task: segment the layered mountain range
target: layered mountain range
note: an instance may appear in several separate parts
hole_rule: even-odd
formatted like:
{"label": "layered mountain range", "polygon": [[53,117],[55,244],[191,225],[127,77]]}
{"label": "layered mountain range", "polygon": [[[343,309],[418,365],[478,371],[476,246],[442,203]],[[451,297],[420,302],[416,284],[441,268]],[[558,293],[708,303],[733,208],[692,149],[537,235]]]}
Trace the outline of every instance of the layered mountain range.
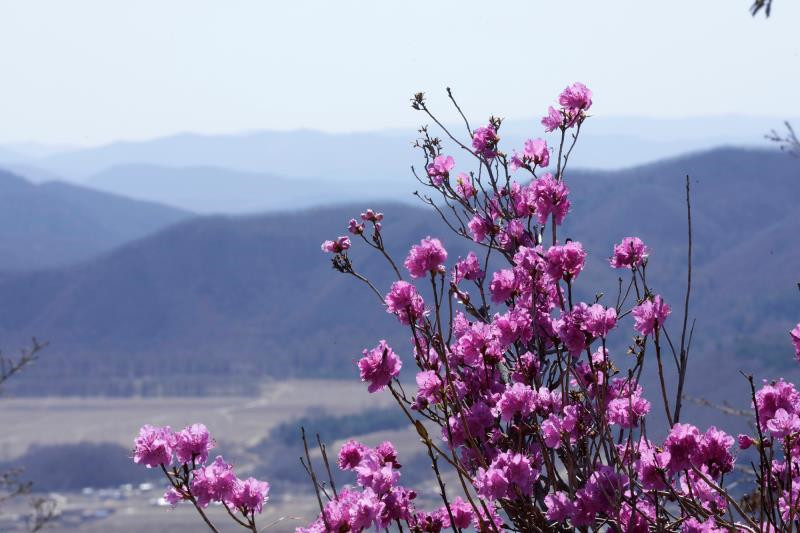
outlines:
{"label": "layered mountain range", "polygon": [[[472,242],[447,233],[435,213],[418,206],[383,199],[305,209],[292,205],[289,195],[280,212],[242,216],[191,216],[186,212],[61,184],[34,185],[6,175],[6,180],[27,193],[7,202],[16,210],[15,223],[23,229],[60,212],[54,207],[38,212],[24,206],[75,202],[81,213],[94,213],[84,226],[114,235],[85,247],[80,257],[58,255],[60,241],[81,234],[65,222],[52,221],[37,268],[18,268],[22,263],[2,262],[0,328],[6,352],[35,336],[50,342],[45,359],[18,382],[17,393],[199,393],[232,382],[292,376],[354,377],[353,359],[382,337],[405,347],[406,335],[379,307],[377,298],[356,281],[332,270],[319,242],[345,232],[346,221],[368,206],[385,212],[384,233],[392,252],[401,260],[410,245],[428,234],[442,236],[453,260],[474,247]],[[685,176],[690,175],[694,237],[694,281],[690,315],[697,318],[692,355],[700,375],[713,371],[715,385],[708,395],[718,398],[741,388],[740,368],[765,377],[795,372],[787,330],[800,318],[800,250],[795,246],[800,230],[800,162],[778,152],[728,148],[708,151],[617,171],[576,170],[567,176],[573,207],[561,234],[581,241],[591,257],[578,283],[578,296],[588,301],[601,291],[610,302],[616,297],[619,273],[606,265],[614,243],[628,235],[640,235],[652,249],[648,279],[674,305],[673,328],[680,322],[686,274],[686,234]],[[359,270],[369,274],[382,291],[392,282],[381,257],[355,250],[352,254]],[[700,382],[689,383],[689,391],[705,395]],[[9,249],[25,249],[9,239]],[[625,344],[614,347],[623,358]],[[75,211],[65,214],[74,225]],[[21,229],[19,244],[27,241]]]}

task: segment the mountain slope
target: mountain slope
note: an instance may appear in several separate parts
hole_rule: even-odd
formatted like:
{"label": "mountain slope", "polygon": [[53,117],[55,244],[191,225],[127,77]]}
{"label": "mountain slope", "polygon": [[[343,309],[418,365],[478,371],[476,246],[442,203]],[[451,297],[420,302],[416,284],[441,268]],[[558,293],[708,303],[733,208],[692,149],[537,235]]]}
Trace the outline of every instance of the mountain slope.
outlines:
{"label": "mountain slope", "polygon": [[0,170],[0,270],[42,269],[70,264],[109,250],[125,242],[142,237],[189,216],[187,212],[147,202],[137,201],[59,182],[52,182],[35,185],[16,175]]}
{"label": "mountain slope", "polygon": [[[333,229],[342,226],[342,217],[358,213],[355,207],[246,218],[208,217],[185,222],[83,265],[41,273],[27,274],[0,282],[0,297],[12,298],[21,305],[0,311],[0,323],[7,343],[23,343],[31,330],[51,342],[47,361],[21,378],[37,382],[58,380],[59,387],[87,375],[106,385],[112,377],[129,381],[146,376],[213,375],[222,380],[251,375],[343,375],[341,355],[359,353],[367,331],[385,329],[388,336],[399,333],[388,316],[375,315],[375,297],[333,270],[318,245]],[[385,211],[398,224],[386,234],[398,236],[404,249],[411,241],[407,236],[424,233],[434,220],[429,214],[390,206]],[[379,286],[386,287],[389,281],[373,255],[363,262],[364,270],[378,273]]]}
{"label": "mountain slope", "polygon": [[[662,293],[673,306],[672,328],[678,328],[681,319],[686,278],[686,214],[684,181],[687,174],[691,177],[694,245],[693,260],[693,284],[690,317],[697,319],[692,347],[695,376],[712,376],[711,381],[696,381],[689,394],[711,396],[721,400],[742,397],[744,381],[739,371],[753,372],[757,376],[798,375],[798,368],[793,359],[788,332],[800,318],[800,300],[796,285],[800,280],[800,253],[796,236],[800,234],[800,161],[779,153],[728,148],[690,155],[619,172],[589,173],[577,172],[567,179],[572,190],[573,214],[566,222],[566,232],[580,238],[591,254],[578,290],[581,297],[589,300],[599,288],[614,299],[617,293],[617,279],[604,262],[613,244],[628,235],[639,235],[652,247],[648,275],[656,290]],[[597,201],[601,207],[588,212]]]}
{"label": "mountain slope", "polygon": [[[266,375],[353,376],[351,361],[381,337],[402,344],[406,336],[390,317],[380,312],[375,297],[355,280],[332,271],[318,244],[324,239],[344,233],[345,221],[363,209],[360,205],[246,217],[208,217],[187,221],[79,266],[0,279],[0,299],[20,303],[0,310],[0,333],[10,347],[35,334],[52,342],[46,362],[30,372],[28,384],[55,383],[64,390],[82,383],[86,392],[108,391],[111,383],[128,384],[112,392],[130,391],[133,380],[160,377],[173,391],[191,382],[203,387]],[[694,343],[696,369],[714,372],[721,380],[713,385],[718,394],[739,385],[738,368],[759,372],[793,368],[787,331],[800,317],[800,302],[794,284],[799,280],[800,249],[793,245],[799,232],[800,162],[778,153],[725,149],[694,155],[621,172],[577,172],[568,177],[574,207],[561,235],[579,237],[592,257],[578,281],[578,296],[589,301],[600,288],[609,300],[615,299],[618,273],[605,263],[613,244],[626,235],[640,235],[652,248],[648,279],[673,305],[672,328],[680,322],[685,268],[685,216],[683,175],[692,174],[695,239],[695,280],[691,315],[699,317]],[[429,234],[443,235],[452,261],[472,247],[470,242],[445,233],[435,214],[405,205],[374,205],[386,213],[384,236],[400,260],[410,244]],[[373,277],[381,291],[392,281],[381,257],[354,250],[356,268]],[[624,346],[614,346],[615,353],[624,354]]]}

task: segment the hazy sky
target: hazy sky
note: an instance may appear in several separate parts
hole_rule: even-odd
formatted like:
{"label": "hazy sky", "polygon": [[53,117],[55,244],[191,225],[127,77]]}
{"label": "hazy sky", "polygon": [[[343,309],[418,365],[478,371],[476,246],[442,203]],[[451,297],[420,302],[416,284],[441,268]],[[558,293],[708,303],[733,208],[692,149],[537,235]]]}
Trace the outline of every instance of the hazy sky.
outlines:
{"label": "hazy sky", "polygon": [[660,2],[596,0],[496,1],[231,1],[109,1],[0,1],[0,141],[94,144],[120,139],[140,139],[183,131],[216,133],[258,129],[311,128],[336,131],[405,127],[421,120],[407,105],[411,93],[424,89],[438,105],[445,86],[451,85],[470,114],[480,118],[492,112],[505,117],[538,116],[566,83],[581,79],[595,91],[595,114],[670,117],[721,114],[788,116],[800,114],[800,38],[800,1],[775,0],[772,19],[752,18],[747,9],[752,0],[676,0]]}

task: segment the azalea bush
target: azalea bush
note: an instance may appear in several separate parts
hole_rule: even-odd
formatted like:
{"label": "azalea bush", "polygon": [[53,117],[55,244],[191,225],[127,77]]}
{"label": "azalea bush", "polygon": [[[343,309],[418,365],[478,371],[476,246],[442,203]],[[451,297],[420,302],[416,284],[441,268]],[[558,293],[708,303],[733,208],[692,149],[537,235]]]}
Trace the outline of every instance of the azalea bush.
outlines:
{"label": "azalea bush", "polygon": [[261,513],[268,498],[269,483],[252,478],[240,479],[235,475],[233,468],[220,454],[209,463],[209,451],[215,447],[215,442],[204,424],[194,424],[174,433],[170,427],[143,426],[135,442],[133,461],[146,467],[161,469],[169,483],[169,487],[162,498],[173,507],[183,500],[193,505],[206,525],[213,531],[219,531],[204,510],[212,503],[222,506],[231,520],[246,529],[257,533],[256,516]]}
{"label": "azalea bush", "polygon": [[[473,251],[454,260],[438,238],[427,236],[411,248],[402,264],[386,250],[383,214],[369,209],[348,223],[348,234],[321,244],[337,271],[353,277],[376,295],[376,307],[394,316],[407,329],[409,343],[396,350],[383,339],[365,350],[356,365],[369,394],[391,394],[418,436],[431,465],[442,503],[432,508],[418,508],[416,491],[402,485],[397,450],[389,441],[373,448],[352,440],[342,445],[335,462],[340,470],[352,472],[352,484],[337,490],[325,447],[319,442],[323,469],[315,468],[304,437],[306,466],[321,510],[316,520],[298,532],[357,532],[372,528],[419,532],[474,529],[481,532],[520,531],[789,531],[800,525],[800,391],[783,379],[757,387],[749,377],[753,434],[733,436],[715,427],[699,428],[685,420],[682,408],[692,334],[689,316],[691,277],[691,228],[686,299],[677,304],[666,302],[647,278],[650,249],[638,236],[626,237],[610,251],[609,267],[621,272],[619,291],[613,300],[575,301],[576,287],[588,255],[581,243],[563,235],[562,224],[570,211],[568,164],[592,105],[592,91],[578,82],[566,88],[541,121],[544,130],[559,135],[554,147],[539,138],[526,141],[519,151],[506,152],[500,145],[501,120],[494,117],[474,129],[448,89],[448,94],[466,133],[463,138],[437,118],[421,93],[414,96],[411,107],[425,114],[442,135],[442,139],[423,126],[416,144],[425,163],[414,177],[430,191],[418,196],[441,216],[443,227],[471,243]],[[266,484],[237,480],[221,457],[207,465],[209,441],[206,429],[194,426],[179,433],[146,426],[136,443],[135,461],[162,469],[170,482],[167,500],[192,502],[201,514],[208,502],[218,501],[239,524],[256,531],[255,520],[266,498]],[[396,279],[389,287],[379,287],[359,271],[349,253],[354,243],[370,247],[383,257]],[[645,367],[654,369],[659,384],[646,396],[640,381]],[[408,391],[398,378],[401,368],[415,367],[416,390]],[[610,352],[612,334],[627,338],[628,358]],[[735,492],[730,485],[738,457],[750,454]],[[800,324],[789,333],[800,360]],[[634,329],[620,322],[630,314]],[[648,427],[648,419],[664,427]]]}

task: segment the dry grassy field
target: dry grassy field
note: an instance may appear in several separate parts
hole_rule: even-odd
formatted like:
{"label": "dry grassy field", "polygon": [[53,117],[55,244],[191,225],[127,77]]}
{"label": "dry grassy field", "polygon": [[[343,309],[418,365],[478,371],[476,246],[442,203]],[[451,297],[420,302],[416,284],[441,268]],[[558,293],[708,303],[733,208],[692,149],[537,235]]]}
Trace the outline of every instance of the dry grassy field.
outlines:
{"label": "dry grassy field", "polygon": [[7,460],[22,454],[31,444],[60,444],[84,442],[111,442],[129,447],[142,424],[168,425],[178,429],[195,422],[204,422],[221,443],[251,445],[263,438],[274,425],[319,410],[340,414],[357,412],[369,407],[388,406],[393,402],[388,394],[368,395],[365,386],[357,381],[311,380],[288,380],[265,383],[259,397],[217,397],[203,398],[169,397],[147,398],[0,398],[0,460]]}
{"label": "dry grassy field", "polygon": [[[58,495],[61,506],[59,519],[46,527],[45,531],[71,533],[162,533],[178,531],[197,532],[207,531],[193,508],[185,503],[174,508],[156,504],[163,490],[160,486],[150,490],[121,495],[115,491],[108,491],[108,495],[87,495],[78,493]],[[277,496],[270,500],[260,518],[259,527],[270,533],[281,533],[293,531],[297,527],[309,523],[319,511],[313,498],[285,497]],[[17,519],[17,514],[27,512],[24,500],[5,506],[0,518],[0,531],[12,533],[22,533],[27,531],[22,521]],[[213,506],[206,511],[209,517],[221,532],[232,533],[243,530],[231,523],[222,508]]]}
{"label": "dry grassy field", "polygon": [[[111,442],[129,448],[143,422],[179,428],[194,422],[204,422],[217,438],[220,453],[244,449],[262,440],[275,425],[321,411],[337,415],[358,413],[366,409],[392,405],[393,401],[389,393],[367,394],[365,386],[357,381],[309,380],[293,380],[265,383],[259,397],[161,398],[0,398],[0,460],[13,459],[35,444],[70,444],[84,442]],[[97,533],[102,532],[117,533],[183,531],[203,531],[202,525],[191,508],[184,506],[173,509],[156,504],[164,489],[157,485],[140,490],[136,488],[58,494],[64,517],[48,529],[53,531]],[[277,532],[291,531],[311,521],[317,513],[316,503],[309,483],[307,494],[273,494],[261,523],[265,525],[285,517],[264,531]],[[352,436],[371,446],[389,439],[397,446],[402,462],[421,452],[416,433],[411,427]],[[20,503],[4,507],[0,517],[0,530],[16,531],[21,525],[14,515],[26,509]],[[433,489],[432,483],[413,487],[427,494]],[[220,514],[221,531],[237,531],[228,525]],[[343,440],[326,443],[335,454]],[[287,461],[298,462],[297,457],[286,457]]]}

